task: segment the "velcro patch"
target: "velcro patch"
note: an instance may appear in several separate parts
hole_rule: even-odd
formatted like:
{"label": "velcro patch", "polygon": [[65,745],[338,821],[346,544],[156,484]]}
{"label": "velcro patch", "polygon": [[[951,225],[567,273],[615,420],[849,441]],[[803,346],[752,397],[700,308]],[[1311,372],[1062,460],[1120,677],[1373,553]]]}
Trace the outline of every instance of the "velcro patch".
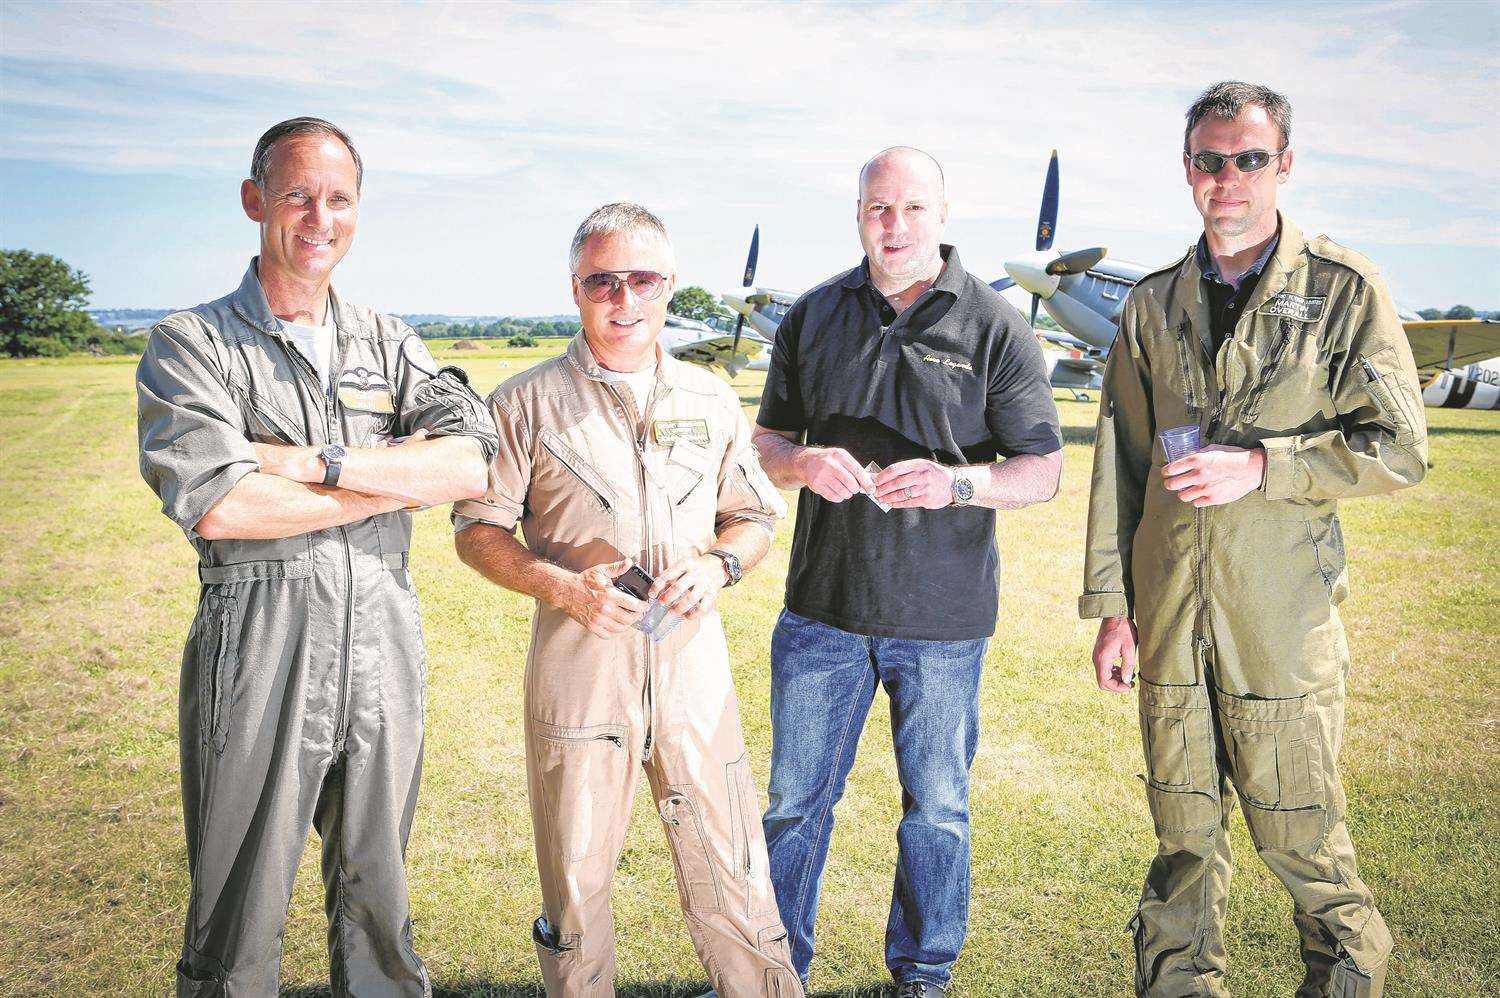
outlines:
{"label": "velcro patch", "polygon": [[1283,292],[1267,300],[1257,311],[1261,314],[1291,319],[1301,322],[1314,322],[1320,318],[1326,301],[1326,296],[1312,297],[1304,297],[1289,293]]}
{"label": "velcro patch", "polygon": [[684,440],[706,447],[711,443],[707,420],[703,419],[664,419],[654,421],[652,430],[657,444],[668,445]]}
{"label": "velcro patch", "polygon": [[390,385],[383,375],[361,366],[346,371],[340,376],[337,388],[338,398],[345,408],[367,412],[386,414],[394,413],[394,400]]}

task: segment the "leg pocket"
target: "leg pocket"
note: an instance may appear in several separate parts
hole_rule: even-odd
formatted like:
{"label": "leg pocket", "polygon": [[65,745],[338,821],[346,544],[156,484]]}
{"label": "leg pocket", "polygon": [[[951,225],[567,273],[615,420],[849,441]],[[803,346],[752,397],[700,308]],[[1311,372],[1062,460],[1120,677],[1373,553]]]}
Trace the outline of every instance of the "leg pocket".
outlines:
{"label": "leg pocket", "polygon": [[767,998],[796,998],[802,994],[801,982],[793,971],[787,931],[778,921],[776,925],[760,930],[757,935],[757,948],[764,960],[773,965],[765,970],[765,982],[764,993]]}
{"label": "leg pocket", "polygon": [[1326,829],[1327,801],[1320,722],[1311,695],[1282,698],[1260,698],[1217,691],[1217,701],[1233,781],[1244,804],[1247,822],[1258,848],[1280,849],[1309,847],[1318,843]]}
{"label": "leg pocket", "polygon": [[716,913],[722,911],[722,902],[712,860],[707,847],[707,838],[699,806],[695,800],[695,790],[689,785],[669,786],[667,795],[658,802],[658,810],[667,832],[676,866],[681,900],[684,910],[700,913]]}
{"label": "leg pocket", "polygon": [[730,790],[731,823],[734,845],[735,877],[744,882],[748,917],[752,919],[778,911],[770,876],[769,863],[760,816],[762,811],[754,783],[747,753],[726,767],[727,782]]}
{"label": "leg pocket", "polygon": [[627,776],[627,754],[624,747],[625,725],[608,724],[568,728],[532,720],[532,742],[550,837],[558,850],[571,863],[606,851],[612,839],[617,818],[615,805]]}
{"label": "leg pocket", "polygon": [[233,702],[233,684],[238,664],[237,601],[235,596],[209,591],[204,595],[205,607],[203,625],[198,637],[199,712],[202,740],[205,745],[212,745],[216,753],[223,753],[227,740],[230,708]]}
{"label": "leg pocket", "polygon": [[1200,685],[1160,685],[1141,679],[1140,683],[1139,712],[1147,766],[1148,799],[1158,834],[1212,828],[1220,822],[1213,737],[1207,691]]}

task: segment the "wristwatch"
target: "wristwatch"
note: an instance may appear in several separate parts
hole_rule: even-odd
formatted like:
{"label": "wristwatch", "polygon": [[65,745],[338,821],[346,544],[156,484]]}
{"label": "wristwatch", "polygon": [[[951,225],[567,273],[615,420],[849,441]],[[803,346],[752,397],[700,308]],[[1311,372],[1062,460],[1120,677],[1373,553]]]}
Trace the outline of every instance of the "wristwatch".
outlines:
{"label": "wristwatch", "polygon": [[737,556],[730,552],[722,549],[712,549],[705,553],[718,557],[723,563],[728,580],[725,584],[726,588],[734,585],[742,580],[743,572],[741,563]]}
{"label": "wristwatch", "polygon": [[321,448],[319,456],[325,465],[325,472],[322,484],[326,487],[335,487],[338,482],[342,468],[342,461],[348,452],[342,445],[330,444]]}
{"label": "wristwatch", "polygon": [[953,476],[951,486],[952,506],[966,506],[972,501],[974,494],[974,482],[961,471],[956,471]]}

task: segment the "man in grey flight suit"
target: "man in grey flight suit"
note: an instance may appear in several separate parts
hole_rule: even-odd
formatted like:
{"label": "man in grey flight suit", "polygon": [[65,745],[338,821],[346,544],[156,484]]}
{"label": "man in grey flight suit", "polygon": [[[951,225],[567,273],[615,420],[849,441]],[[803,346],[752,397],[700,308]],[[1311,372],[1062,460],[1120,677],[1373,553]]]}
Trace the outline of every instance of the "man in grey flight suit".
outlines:
{"label": "man in grey flight suit", "polygon": [[[1102,618],[1093,658],[1101,689],[1127,693],[1139,658],[1139,710],[1146,757],[1147,797],[1160,847],[1147,875],[1134,926],[1138,994],[1226,996],[1223,930],[1231,867],[1227,826],[1236,788],[1257,853],[1291,893],[1306,973],[1296,998],[1373,998],[1381,993],[1393,940],[1357,867],[1338,767],[1349,656],[1338,607],[1349,592],[1337,501],[1415,485],[1425,475],[1425,423],[1411,351],[1386,286],[1372,262],[1322,236],[1308,239],[1275,208],[1277,187],[1291,176],[1290,105],[1268,88],[1226,81],[1207,90],[1188,112],[1183,163],[1206,229],[1195,250],[1132,288],[1106,368],[1093,472],[1082,616]],[[1168,463],[1156,432],[1188,424],[1199,428],[1206,448]]]}
{"label": "man in grey flight suit", "polygon": [[355,236],[361,165],[348,136],[328,122],[303,118],[280,123],[260,138],[241,195],[246,214],[260,225],[260,250],[235,293],[163,319],[154,329],[137,373],[141,472],[199,555],[200,600],[183,655],[180,694],[181,769],[191,890],[177,981],[178,996],[264,996],[278,993],[284,922],[299,859],[311,824],[321,833],[332,985],[334,995],[430,995],[426,969],[413,950],[404,863],[421,767],[426,663],[416,599],[406,565],[412,524],[406,509],[480,495],[497,445],[494,424],[458,369],[437,367],[425,346],[400,320],[346,302],[330,288],[331,274]]}

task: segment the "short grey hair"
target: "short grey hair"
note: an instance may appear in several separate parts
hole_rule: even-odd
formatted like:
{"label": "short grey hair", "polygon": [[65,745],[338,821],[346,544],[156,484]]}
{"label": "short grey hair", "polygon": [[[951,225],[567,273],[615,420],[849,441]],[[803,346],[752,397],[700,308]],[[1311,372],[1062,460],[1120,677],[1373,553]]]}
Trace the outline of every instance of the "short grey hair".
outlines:
{"label": "short grey hair", "polygon": [[348,134],[334,124],[320,118],[304,116],[286,120],[274,125],[261,136],[254,149],[251,166],[251,180],[264,191],[274,149],[277,142],[294,136],[319,134],[338,139],[345,145],[352,157],[356,170],[356,190],[362,186],[362,160]]}
{"label": "short grey hair", "polygon": [[1202,119],[1210,115],[1226,120],[1231,120],[1238,116],[1245,107],[1260,106],[1281,130],[1281,148],[1290,146],[1292,110],[1289,100],[1281,94],[1266,87],[1233,80],[1218,82],[1209,87],[1195,100],[1186,113],[1186,126],[1184,134],[1184,153],[1190,153],[1189,142],[1191,131]]}
{"label": "short grey hair", "polygon": [[658,217],[641,205],[627,202],[604,204],[589,214],[578,227],[571,242],[569,254],[570,271],[576,273],[587,243],[592,237],[604,235],[646,233],[658,238],[671,250],[671,242],[664,225]]}

